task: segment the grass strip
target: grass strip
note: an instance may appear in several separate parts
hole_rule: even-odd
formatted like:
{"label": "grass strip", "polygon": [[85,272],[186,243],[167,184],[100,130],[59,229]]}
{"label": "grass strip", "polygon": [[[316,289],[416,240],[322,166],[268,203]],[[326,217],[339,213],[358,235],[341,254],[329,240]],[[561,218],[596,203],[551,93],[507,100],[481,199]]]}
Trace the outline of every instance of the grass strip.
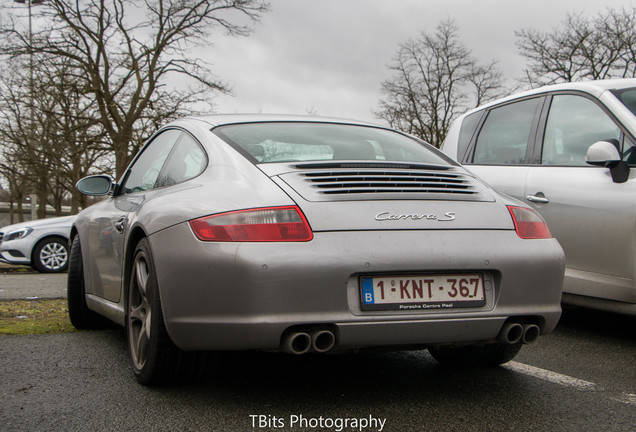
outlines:
{"label": "grass strip", "polygon": [[4,300],[0,301],[0,335],[17,335],[61,333],[74,332],[76,330],[69,321],[67,299],[34,299],[32,300]]}

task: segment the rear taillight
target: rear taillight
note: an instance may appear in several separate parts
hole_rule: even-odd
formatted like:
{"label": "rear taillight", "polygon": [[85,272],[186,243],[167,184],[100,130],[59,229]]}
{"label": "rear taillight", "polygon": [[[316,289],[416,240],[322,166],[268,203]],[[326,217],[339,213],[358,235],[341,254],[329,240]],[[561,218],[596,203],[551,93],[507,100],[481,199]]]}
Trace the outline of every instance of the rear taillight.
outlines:
{"label": "rear taillight", "polygon": [[515,227],[515,229],[519,237],[525,239],[543,239],[552,237],[547,225],[543,218],[535,211],[528,208],[513,206],[507,206],[512,217]]}
{"label": "rear taillight", "polygon": [[217,214],[190,221],[191,226],[197,238],[203,241],[254,242],[277,242],[308,241],[313,238],[313,234],[306,219],[297,206],[287,206],[242,210]]}

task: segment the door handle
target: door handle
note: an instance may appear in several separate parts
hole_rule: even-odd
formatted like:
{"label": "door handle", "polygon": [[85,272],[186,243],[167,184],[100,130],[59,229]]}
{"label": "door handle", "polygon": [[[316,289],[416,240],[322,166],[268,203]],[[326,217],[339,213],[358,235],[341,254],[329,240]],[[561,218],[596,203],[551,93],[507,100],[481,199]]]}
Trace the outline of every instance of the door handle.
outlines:
{"label": "door handle", "polygon": [[121,216],[118,220],[114,225],[115,229],[120,233],[124,233],[123,232],[125,228],[126,216]]}
{"label": "door handle", "polygon": [[528,195],[526,198],[528,201],[536,203],[541,203],[546,204],[550,202],[550,200],[549,199],[545,197],[543,193],[540,192],[535,195]]}

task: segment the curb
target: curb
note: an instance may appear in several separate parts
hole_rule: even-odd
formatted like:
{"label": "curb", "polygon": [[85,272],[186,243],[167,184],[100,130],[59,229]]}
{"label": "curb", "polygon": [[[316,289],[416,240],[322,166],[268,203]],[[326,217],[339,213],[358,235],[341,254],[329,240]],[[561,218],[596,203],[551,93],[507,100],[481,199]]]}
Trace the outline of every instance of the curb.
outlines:
{"label": "curb", "polygon": [[0,273],[37,273],[37,271],[27,265],[21,265],[11,264],[4,262],[0,262]]}

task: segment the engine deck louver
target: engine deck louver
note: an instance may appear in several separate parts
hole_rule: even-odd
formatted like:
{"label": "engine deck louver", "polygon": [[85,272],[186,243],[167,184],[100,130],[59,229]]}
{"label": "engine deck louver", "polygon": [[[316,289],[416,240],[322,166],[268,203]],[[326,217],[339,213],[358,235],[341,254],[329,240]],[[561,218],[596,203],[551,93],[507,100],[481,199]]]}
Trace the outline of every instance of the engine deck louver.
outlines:
{"label": "engine deck louver", "polygon": [[280,177],[303,197],[310,201],[372,199],[423,199],[489,201],[493,199],[481,184],[472,177],[452,167],[433,168],[425,166],[408,165],[372,164],[307,164],[297,165],[298,172],[284,174]]}

